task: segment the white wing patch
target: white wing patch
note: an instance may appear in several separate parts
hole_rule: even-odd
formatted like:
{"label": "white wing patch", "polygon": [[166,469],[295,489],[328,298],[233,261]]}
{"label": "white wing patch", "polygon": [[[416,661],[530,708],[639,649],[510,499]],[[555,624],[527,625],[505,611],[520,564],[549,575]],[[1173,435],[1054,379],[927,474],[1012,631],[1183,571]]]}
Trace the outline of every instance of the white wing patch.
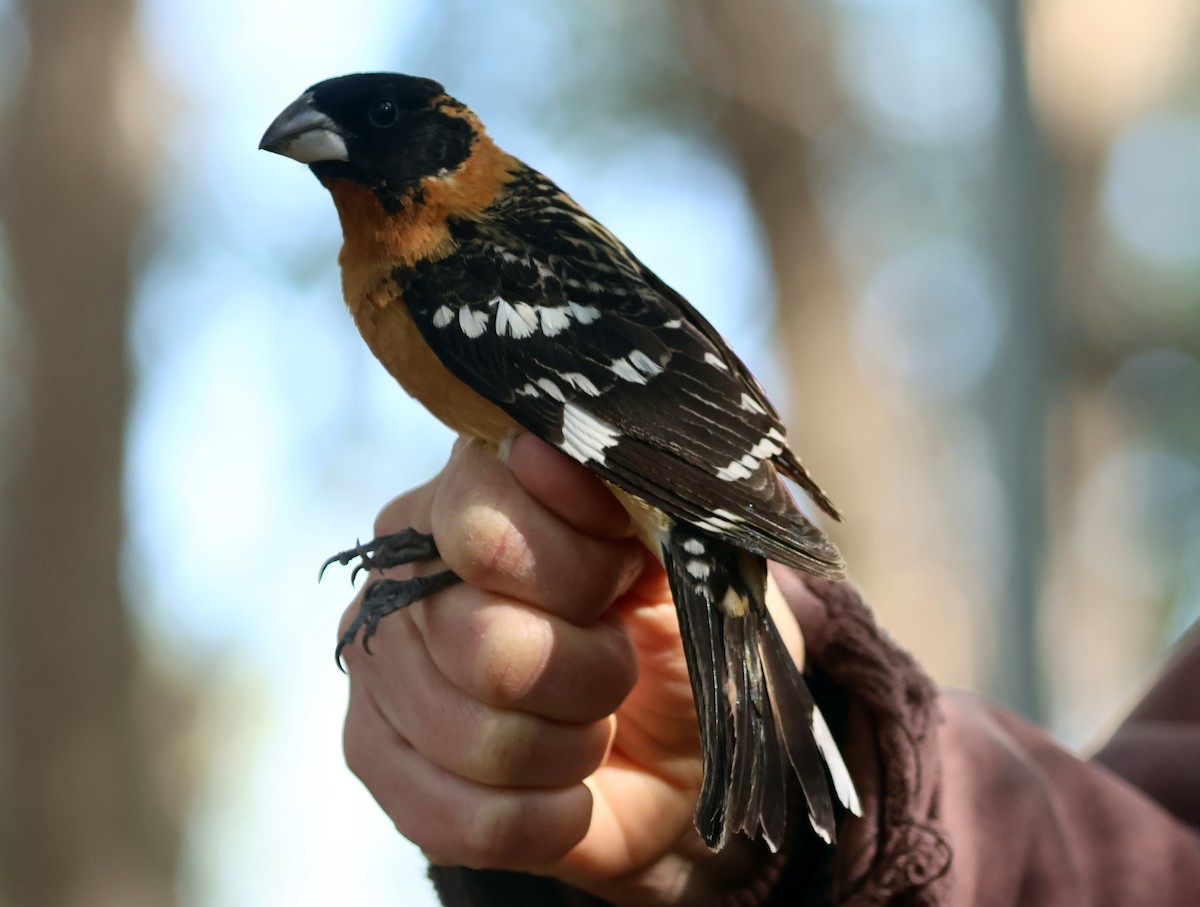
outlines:
{"label": "white wing patch", "polygon": [[542,333],[547,337],[553,337],[569,327],[570,323],[570,310],[565,306],[557,306],[553,307],[537,307],[540,320]]}
{"label": "white wing patch", "polygon": [[762,407],[760,403],[748,394],[743,392],[741,396],[740,405],[742,409],[758,415],[766,415],[767,411]]}
{"label": "white wing patch", "polygon": [[782,445],[768,435],[759,441],[751,450],[749,456],[753,457],[760,460],[782,453],[783,449]]}
{"label": "white wing patch", "polygon": [[613,359],[608,368],[621,378],[632,383],[643,385],[647,383],[647,378],[663,373],[663,367],[638,349],[626,356]]}
{"label": "white wing patch", "polygon": [[663,372],[663,368],[654,360],[639,350],[636,350],[630,354],[628,358],[633,367],[644,374],[648,377],[653,377]]}
{"label": "white wing patch", "polygon": [[547,395],[559,402],[565,402],[565,397],[559,387],[552,381],[546,378],[540,378],[535,382]]}
{"label": "white wing patch", "polygon": [[629,382],[643,385],[647,383],[646,377],[635,368],[628,358],[623,356],[615,359],[610,363],[609,368],[619,377]]}
{"label": "white wing patch", "polygon": [[723,467],[717,469],[716,474],[718,478],[724,481],[732,481],[750,478],[764,460],[782,453],[783,447],[781,443],[782,436],[776,429],[772,428],[767,435],[758,441],[747,454]]}
{"label": "white wing patch", "polygon": [[575,372],[561,373],[557,376],[573,387],[590,396],[598,396],[602,393],[599,388],[586,376],[581,373]]}
{"label": "white wing patch", "polygon": [[539,323],[538,313],[534,306],[524,302],[510,303],[498,297],[493,302],[497,303],[496,333],[502,337],[506,330],[510,336],[516,339],[523,339],[532,335],[537,332]]}
{"label": "white wing patch", "polygon": [[584,463],[590,460],[603,465],[605,461],[605,451],[619,442],[620,434],[613,426],[590,413],[584,408],[573,403],[567,403],[564,407],[562,417],[562,431],[563,439],[559,448],[578,461]]}
{"label": "white wing patch", "polygon": [[465,306],[459,309],[459,323],[463,332],[468,338],[475,339],[482,335],[486,329],[489,317],[486,311],[475,311]]}
{"label": "white wing patch", "polygon": [[576,319],[580,323],[585,325],[590,324],[600,317],[600,310],[592,306],[584,305],[574,302],[568,302],[568,307],[571,313]]}
{"label": "white wing patch", "polygon": [[718,508],[706,517],[696,520],[693,525],[710,532],[718,534],[731,529],[744,521],[736,515],[722,508]]}
{"label": "white wing patch", "polygon": [[736,460],[724,467],[719,468],[716,472],[717,477],[724,481],[732,481],[750,478],[753,474],[753,469],[757,468],[758,462],[751,459],[753,467],[747,467],[744,462],[748,458],[748,454],[740,460]]}
{"label": "white wing patch", "polygon": [[[601,311],[593,306],[570,302],[561,306],[540,306],[525,302],[510,302],[497,295],[488,301],[487,307],[496,311],[496,334],[502,337],[506,335],[515,339],[525,339],[540,331],[545,337],[555,337],[570,327],[572,317],[582,325],[591,324],[600,317]],[[465,335],[472,339],[481,336],[487,328],[490,315],[488,310],[479,311],[463,305],[457,312],[458,322]],[[433,312],[432,321],[435,327],[444,328],[453,322],[456,312],[450,306],[442,305]],[[651,369],[658,368],[657,364],[647,358]],[[646,374],[656,373],[651,370]]]}
{"label": "white wing patch", "polygon": [[723,371],[728,371],[728,367],[722,359],[713,353],[707,351],[704,355],[704,360],[706,363]]}

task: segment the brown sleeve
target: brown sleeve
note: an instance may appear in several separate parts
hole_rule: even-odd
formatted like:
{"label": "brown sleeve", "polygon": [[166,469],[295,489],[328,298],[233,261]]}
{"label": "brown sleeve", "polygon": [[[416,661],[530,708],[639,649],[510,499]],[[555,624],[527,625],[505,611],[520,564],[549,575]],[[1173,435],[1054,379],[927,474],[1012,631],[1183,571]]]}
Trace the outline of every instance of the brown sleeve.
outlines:
{"label": "brown sleeve", "polygon": [[1200,829],[1200,713],[1200,625],[1192,629],[1160,671],[1146,694],[1093,759],[1123,778],[1192,828]]}
{"label": "brown sleeve", "polygon": [[[969,903],[1003,905],[1036,904],[1090,907],[1151,904],[1172,907],[1200,904],[1200,837],[1135,788],[1097,764],[1084,762],[1021,719],[962,695],[947,700],[948,728],[963,728],[942,746],[946,778],[959,777],[960,796],[945,815],[956,851],[955,887]],[[1013,859],[996,859],[1006,848]],[[951,785],[946,785],[946,803],[950,803]],[[1200,757],[1192,770],[1200,771]]]}
{"label": "brown sleeve", "polygon": [[[1200,904],[1200,837],[1187,825],[1110,771],[1065,751],[1032,725],[976,697],[959,693],[938,694],[914,662],[883,635],[851,587],[780,574],[776,575],[804,626],[814,667],[850,693],[850,736],[844,741],[848,759],[857,764],[868,818],[844,820],[830,884],[835,905],[940,904],[980,907],[1096,907],[1151,904],[1169,907]],[[1189,761],[1192,790],[1200,777],[1200,751]],[[771,904],[806,903],[779,889]],[[800,585],[813,593],[820,604],[814,606]],[[1195,710],[1195,697],[1184,699]]]}

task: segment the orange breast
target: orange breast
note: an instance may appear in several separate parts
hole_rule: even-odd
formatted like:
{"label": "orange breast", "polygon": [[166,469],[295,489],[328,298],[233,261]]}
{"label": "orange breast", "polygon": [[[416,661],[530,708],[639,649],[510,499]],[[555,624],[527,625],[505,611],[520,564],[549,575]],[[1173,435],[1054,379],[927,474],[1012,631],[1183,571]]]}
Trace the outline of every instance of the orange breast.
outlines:
{"label": "orange breast", "polygon": [[481,396],[450,372],[422,338],[406,306],[392,285],[391,294],[381,287],[376,293],[359,296],[356,303],[347,298],[358,328],[371,350],[394,378],[438,419],[458,433],[497,443],[517,424],[504,411]]}
{"label": "orange breast", "polygon": [[477,217],[501,191],[516,165],[513,159],[498,149],[480,127],[471,155],[454,174],[426,178],[419,189],[420,204],[410,203],[396,213],[387,213],[369,188],[347,179],[332,180],[326,184],[334,199],[345,238],[340,258],[345,301],[368,347],[406,391],[454,431],[498,443],[515,424],[510,417],[453,375],[423,340],[392,277],[394,270],[422,261],[435,261],[455,251],[448,225],[449,217]]}

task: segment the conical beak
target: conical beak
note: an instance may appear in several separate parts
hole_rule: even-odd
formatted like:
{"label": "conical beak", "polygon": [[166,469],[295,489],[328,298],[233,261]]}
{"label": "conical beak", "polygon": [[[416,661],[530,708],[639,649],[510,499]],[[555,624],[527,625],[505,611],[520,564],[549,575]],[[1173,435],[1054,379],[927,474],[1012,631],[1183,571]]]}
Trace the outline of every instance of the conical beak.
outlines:
{"label": "conical beak", "polygon": [[310,164],[320,161],[348,160],[348,152],[342,132],[331,118],[315,108],[312,92],[306,92],[278,115],[265,132],[259,144],[260,149],[287,156],[303,163]]}

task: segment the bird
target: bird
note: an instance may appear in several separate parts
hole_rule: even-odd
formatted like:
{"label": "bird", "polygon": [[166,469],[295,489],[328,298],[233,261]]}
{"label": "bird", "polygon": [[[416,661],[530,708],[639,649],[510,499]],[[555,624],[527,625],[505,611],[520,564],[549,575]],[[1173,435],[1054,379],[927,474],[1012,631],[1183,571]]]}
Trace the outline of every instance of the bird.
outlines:
{"label": "bird", "polygon": [[[630,515],[638,536],[663,564],[674,601],[696,708],[703,772],[693,824],[708,847],[717,851],[735,834],[764,839],[773,852],[783,844],[795,776],[812,831],[828,844],[836,842],[836,799],[844,810],[861,814],[856,789],[835,740],[766,607],[768,558],[822,578],[841,579],[845,566],[837,547],[801,512],[781,477],[792,479],[828,516],[842,518],[791,450],[781,418],[750,371],[707,320],[549,178],[499,148],[474,112],[431,79],[393,73],[357,73],[314,83],[269,125],[258,147],[305,163],[332,196],[344,236],[339,258],[344,302],[370,350],[406,391],[455,432],[502,448],[519,430],[533,433],[601,477]],[[381,579],[366,588],[358,614],[338,644],[337,658],[361,630],[364,649],[382,617],[460,581],[445,571],[407,580]],[[383,568],[437,557],[436,539],[411,529],[341,551],[326,563]]]}

